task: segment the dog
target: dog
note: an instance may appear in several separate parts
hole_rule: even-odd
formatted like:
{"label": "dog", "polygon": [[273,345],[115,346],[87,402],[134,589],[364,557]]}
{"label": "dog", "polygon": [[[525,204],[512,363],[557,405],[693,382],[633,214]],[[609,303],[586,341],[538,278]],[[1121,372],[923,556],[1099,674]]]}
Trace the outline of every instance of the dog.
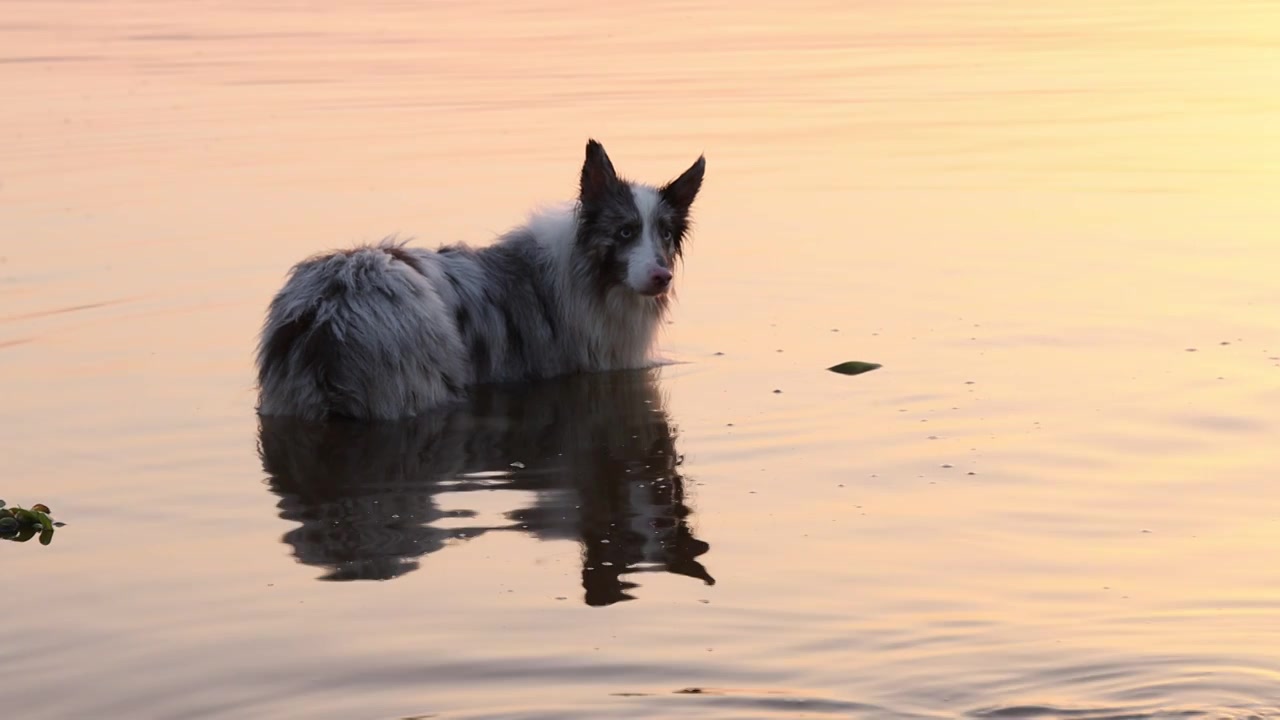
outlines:
{"label": "dog", "polygon": [[313,257],[295,265],[269,307],[257,350],[259,415],[319,419],[386,420],[413,417],[461,397],[474,385],[526,381],[577,373],[640,368],[649,364],[649,351],[672,294],[673,273],[691,229],[690,209],[701,187],[705,169],[704,155],[675,179],[658,188],[620,178],[601,143],[589,139],[581,172],[577,202],[567,207],[539,212],[489,246],[477,250],[464,244],[445,245],[432,252],[389,240]]}

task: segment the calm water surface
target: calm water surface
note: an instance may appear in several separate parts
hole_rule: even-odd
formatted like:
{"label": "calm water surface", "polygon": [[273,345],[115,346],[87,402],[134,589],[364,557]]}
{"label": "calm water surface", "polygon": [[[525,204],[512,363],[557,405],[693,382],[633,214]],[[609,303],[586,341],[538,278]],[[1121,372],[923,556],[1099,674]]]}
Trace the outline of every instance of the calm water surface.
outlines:
{"label": "calm water surface", "polygon": [[[592,7],[566,2],[283,3],[8,0],[0,19],[0,496],[11,503],[47,502],[66,523],[52,542],[0,545],[8,598],[0,663],[5,702],[57,718],[1234,717],[1280,716],[1280,563],[1280,7],[1271,2],[1111,1],[623,2]],[[425,242],[488,242],[535,205],[571,197],[586,137],[601,138],[625,175],[663,182],[705,151],[709,170],[659,369],[479,392],[468,405],[411,423],[359,428],[259,422],[253,411],[252,348],[265,305],[291,263],[312,252],[400,232]],[[849,379],[823,369],[846,359],[883,362],[882,370]]]}

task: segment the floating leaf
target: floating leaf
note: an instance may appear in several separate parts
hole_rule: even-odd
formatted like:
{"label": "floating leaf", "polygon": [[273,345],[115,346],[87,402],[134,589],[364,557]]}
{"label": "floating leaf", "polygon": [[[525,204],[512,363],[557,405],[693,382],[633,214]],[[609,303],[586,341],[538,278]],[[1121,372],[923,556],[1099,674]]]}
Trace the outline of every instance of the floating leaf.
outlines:
{"label": "floating leaf", "polygon": [[32,513],[44,531],[52,532],[53,528],[51,519],[44,512],[32,511]]}
{"label": "floating leaf", "polygon": [[0,508],[4,508],[6,505],[5,501],[1,499],[0,500]]}
{"label": "floating leaf", "polygon": [[50,509],[46,504],[38,503],[27,509],[20,506],[8,507],[0,507],[0,534],[7,539],[18,542],[26,542],[38,534],[42,545],[50,545],[55,528],[64,524],[54,522],[49,515]]}
{"label": "floating leaf", "polygon": [[15,508],[13,511],[13,517],[20,523],[25,526],[39,524],[39,520],[36,516],[36,514],[29,510],[20,508]]}
{"label": "floating leaf", "polygon": [[881,364],[857,361],[847,361],[831,367],[827,369],[840,374],[849,375],[855,375],[871,371],[882,367]]}

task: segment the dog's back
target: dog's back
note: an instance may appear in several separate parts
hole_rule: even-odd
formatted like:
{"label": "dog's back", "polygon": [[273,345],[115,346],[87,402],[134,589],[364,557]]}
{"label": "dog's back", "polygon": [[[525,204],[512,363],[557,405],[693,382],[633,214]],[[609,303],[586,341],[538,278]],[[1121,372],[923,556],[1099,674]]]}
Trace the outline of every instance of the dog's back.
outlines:
{"label": "dog's back", "polygon": [[539,238],[525,227],[507,234],[492,246],[477,250],[462,246],[447,246],[434,251],[387,243],[330,254],[300,263],[271,305],[258,356],[261,414],[312,418],[335,417],[390,419],[411,416],[460,396],[472,384],[529,380],[588,370],[639,366],[651,334],[646,327],[632,343],[612,342],[613,346],[632,349],[632,357],[622,358],[595,350],[598,345],[582,328],[611,325],[598,314],[605,306],[571,299],[558,278],[550,245],[567,242],[566,238]]}

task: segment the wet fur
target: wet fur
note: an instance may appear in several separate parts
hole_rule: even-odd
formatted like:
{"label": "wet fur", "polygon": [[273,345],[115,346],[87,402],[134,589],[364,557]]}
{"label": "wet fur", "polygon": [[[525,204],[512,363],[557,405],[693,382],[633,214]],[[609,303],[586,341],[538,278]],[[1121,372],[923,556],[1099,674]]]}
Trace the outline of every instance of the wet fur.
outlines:
{"label": "wet fur", "polygon": [[413,416],[463,396],[468,386],[645,366],[657,327],[668,307],[668,294],[644,295],[640,290],[654,267],[673,268],[689,232],[689,210],[700,188],[706,162],[701,157],[677,179],[658,189],[619,178],[601,144],[590,140],[582,169],[578,201],[568,208],[541,212],[488,247],[446,246],[434,251],[389,241],[314,257],[296,265],[269,308],[257,353],[260,414],[309,418],[392,419]]}

